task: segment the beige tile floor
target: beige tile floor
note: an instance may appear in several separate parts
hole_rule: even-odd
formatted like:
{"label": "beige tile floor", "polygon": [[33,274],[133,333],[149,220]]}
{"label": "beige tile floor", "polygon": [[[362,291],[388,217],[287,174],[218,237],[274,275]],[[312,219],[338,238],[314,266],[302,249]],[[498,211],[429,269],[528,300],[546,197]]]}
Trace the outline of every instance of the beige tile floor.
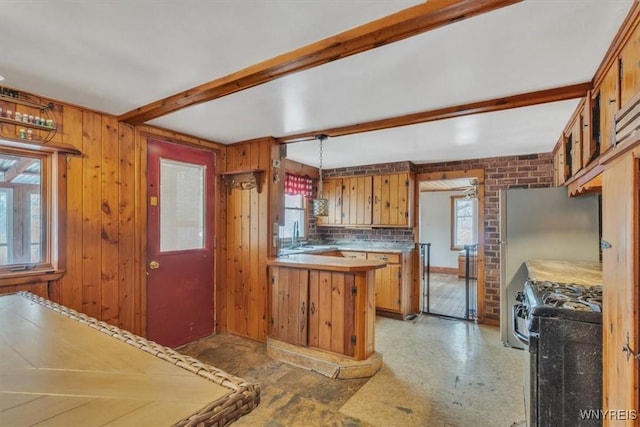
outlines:
{"label": "beige tile floor", "polygon": [[383,369],[370,379],[350,380],[333,380],[271,359],[267,356],[264,344],[226,334],[208,337],[182,347],[180,351],[242,377],[262,384],[262,401],[258,408],[238,421],[236,425],[255,426],[465,426],[521,426],[524,420],[524,410],[522,394],[522,351],[502,347],[498,328],[478,325],[474,323],[419,315],[414,321],[401,321],[378,317],[376,324],[376,349],[383,354]]}

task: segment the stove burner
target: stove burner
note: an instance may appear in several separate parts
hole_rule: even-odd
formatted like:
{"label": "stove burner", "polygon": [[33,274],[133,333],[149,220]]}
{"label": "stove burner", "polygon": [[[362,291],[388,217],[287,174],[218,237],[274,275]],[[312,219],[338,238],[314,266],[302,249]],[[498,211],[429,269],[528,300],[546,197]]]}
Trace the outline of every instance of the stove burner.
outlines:
{"label": "stove burner", "polygon": [[546,281],[542,282],[530,282],[531,286],[537,292],[542,303],[549,306],[581,311],[592,311],[601,312],[602,298],[602,286],[598,285],[594,286],[589,286],[574,284],[558,283]]}

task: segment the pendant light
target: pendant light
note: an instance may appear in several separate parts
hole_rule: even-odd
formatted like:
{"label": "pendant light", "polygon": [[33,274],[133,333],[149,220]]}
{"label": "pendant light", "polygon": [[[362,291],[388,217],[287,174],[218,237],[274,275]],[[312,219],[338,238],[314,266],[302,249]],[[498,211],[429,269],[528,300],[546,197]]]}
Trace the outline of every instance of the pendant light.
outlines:
{"label": "pendant light", "polygon": [[329,204],[328,199],[323,198],[323,177],[322,173],[323,151],[323,142],[328,138],[327,135],[321,134],[316,136],[319,141],[319,176],[318,191],[317,198],[312,200],[312,207],[313,215],[317,217],[328,216]]}

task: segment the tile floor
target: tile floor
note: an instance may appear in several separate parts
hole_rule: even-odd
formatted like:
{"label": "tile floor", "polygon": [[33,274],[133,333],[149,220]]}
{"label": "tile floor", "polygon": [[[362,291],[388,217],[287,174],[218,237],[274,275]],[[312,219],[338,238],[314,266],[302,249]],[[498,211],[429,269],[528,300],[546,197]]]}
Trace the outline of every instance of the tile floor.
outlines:
{"label": "tile floor", "polygon": [[401,321],[378,317],[376,324],[376,350],[383,354],[383,368],[371,379],[335,380],[276,361],[267,356],[264,344],[227,334],[208,337],[186,345],[177,350],[251,381],[262,384],[262,400],[257,408],[234,425],[245,426],[471,426],[522,426],[525,419],[522,395],[523,352],[502,346],[498,328],[468,322],[421,315],[411,321]]}

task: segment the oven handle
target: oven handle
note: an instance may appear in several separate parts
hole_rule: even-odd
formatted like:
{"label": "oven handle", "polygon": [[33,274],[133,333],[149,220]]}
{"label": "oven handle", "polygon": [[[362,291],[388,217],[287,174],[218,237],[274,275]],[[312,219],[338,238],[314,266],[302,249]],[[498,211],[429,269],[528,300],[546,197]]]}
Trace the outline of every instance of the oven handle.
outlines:
{"label": "oven handle", "polygon": [[525,318],[521,315],[526,308],[521,304],[517,304],[512,307],[513,311],[513,333],[516,338],[525,345],[529,345],[529,336],[525,335],[519,331],[518,322],[518,318]]}

